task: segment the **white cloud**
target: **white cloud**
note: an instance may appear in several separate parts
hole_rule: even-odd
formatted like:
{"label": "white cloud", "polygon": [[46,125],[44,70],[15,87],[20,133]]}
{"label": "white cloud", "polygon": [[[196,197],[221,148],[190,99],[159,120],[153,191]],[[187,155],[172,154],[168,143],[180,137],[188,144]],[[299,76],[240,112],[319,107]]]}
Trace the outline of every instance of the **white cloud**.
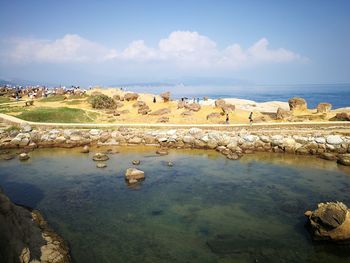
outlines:
{"label": "white cloud", "polygon": [[114,49],[108,48],[98,43],[83,38],[78,35],[72,34],[67,34],[63,38],[52,41],[48,40],[32,39],[18,39],[12,41],[12,46],[7,54],[12,61],[24,63],[29,62],[72,63],[101,62],[107,61],[134,62],[147,64],[148,61],[155,61],[164,62],[170,65],[181,68],[198,69],[204,68],[215,69],[233,69],[271,63],[282,63],[305,60],[300,55],[284,48],[273,49],[269,48],[269,43],[267,39],[263,38],[259,40],[250,47],[246,49],[242,48],[239,44],[233,44],[223,49],[219,49],[213,40],[196,32],[184,31],[174,31],[166,38],[160,40],[157,47],[148,47],[143,40],[132,41],[125,49],[119,52]]}

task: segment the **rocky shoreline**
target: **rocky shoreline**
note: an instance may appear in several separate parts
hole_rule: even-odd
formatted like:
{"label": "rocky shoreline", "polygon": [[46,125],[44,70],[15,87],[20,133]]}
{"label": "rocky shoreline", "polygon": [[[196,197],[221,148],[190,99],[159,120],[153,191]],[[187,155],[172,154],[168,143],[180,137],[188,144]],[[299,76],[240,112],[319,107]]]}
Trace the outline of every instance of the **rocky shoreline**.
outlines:
{"label": "rocky shoreline", "polygon": [[346,134],[339,134],[335,131],[310,130],[302,133],[288,131],[284,132],[278,129],[271,132],[241,129],[236,131],[229,131],[209,130],[197,128],[181,129],[162,129],[128,128],[121,127],[117,129],[63,129],[33,128],[27,124],[23,124],[18,129],[4,130],[0,130],[0,149],[12,149],[19,148],[28,151],[40,147],[61,147],[65,148],[82,147],[87,145],[91,146],[144,145],[157,146],[163,148],[185,148],[208,149],[216,150],[223,154],[229,159],[238,159],[244,154],[248,154],[256,152],[273,152],[306,155],[316,155],[324,159],[336,161],[343,165],[350,165],[350,135]]}
{"label": "rocky shoreline", "polygon": [[39,212],[34,210],[13,204],[11,200],[0,190],[0,262],[9,263],[15,262],[26,263],[69,263],[71,260],[68,247],[64,240],[52,230]]}

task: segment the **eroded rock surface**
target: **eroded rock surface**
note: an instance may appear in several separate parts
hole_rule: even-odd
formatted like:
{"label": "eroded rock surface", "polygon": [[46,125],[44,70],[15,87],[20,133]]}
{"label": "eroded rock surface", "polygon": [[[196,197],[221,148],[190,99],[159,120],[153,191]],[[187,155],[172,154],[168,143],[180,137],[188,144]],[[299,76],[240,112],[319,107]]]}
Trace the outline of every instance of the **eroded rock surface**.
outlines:
{"label": "eroded rock surface", "polygon": [[0,190],[0,259],[2,263],[11,263],[15,262],[26,263],[66,263],[71,262],[68,247],[63,239],[50,229],[48,225],[39,212],[34,210],[32,211],[17,205],[13,204],[7,196]]}
{"label": "eroded rock surface", "polygon": [[305,215],[308,219],[308,225],[312,236],[314,240],[326,240],[334,242],[341,242],[341,243],[350,241],[350,215],[349,210],[345,204],[341,202],[328,202],[318,204],[318,208],[313,211],[309,211],[305,212]]}

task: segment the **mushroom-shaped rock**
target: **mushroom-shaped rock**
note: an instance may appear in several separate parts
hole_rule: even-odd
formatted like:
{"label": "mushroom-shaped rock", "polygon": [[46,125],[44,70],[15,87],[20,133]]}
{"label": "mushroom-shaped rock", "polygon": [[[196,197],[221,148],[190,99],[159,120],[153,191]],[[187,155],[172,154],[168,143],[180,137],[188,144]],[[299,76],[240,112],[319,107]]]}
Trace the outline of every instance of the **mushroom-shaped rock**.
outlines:
{"label": "mushroom-shaped rock", "polygon": [[145,179],[145,176],[143,171],[133,168],[128,168],[126,171],[125,175],[125,179],[130,183],[135,183],[141,180]]}
{"label": "mushroom-shaped rock", "polygon": [[163,109],[160,109],[150,113],[150,115],[160,115],[169,114],[171,112],[170,109],[166,108],[161,108]]}
{"label": "mushroom-shaped rock", "polygon": [[20,154],[19,155],[19,160],[24,161],[29,159],[31,157],[26,153],[22,153]]}
{"label": "mushroom-shaped rock", "polygon": [[217,99],[215,102],[215,106],[219,108],[221,108],[225,106],[226,104],[225,100],[223,99]]}
{"label": "mushroom-shaped rock", "polygon": [[170,92],[163,92],[165,93],[161,93],[160,95],[163,99],[164,102],[168,102],[170,99]]}
{"label": "mushroom-shaped rock", "polygon": [[96,161],[105,161],[109,159],[108,155],[107,155],[103,153],[95,153],[93,157],[93,160]]}
{"label": "mushroom-shaped rock", "polygon": [[345,204],[341,202],[328,202],[318,204],[318,208],[313,211],[309,211],[305,212],[305,216],[308,217],[308,225],[311,233],[314,240],[326,240],[334,242],[350,242],[350,217],[349,210]]}
{"label": "mushroom-shaped rock", "polygon": [[85,145],[81,151],[81,153],[89,153],[89,146],[87,145]]}
{"label": "mushroom-shaped rock", "polygon": [[277,109],[276,118],[278,120],[285,120],[289,119],[292,115],[292,112],[287,110],[285,110],[280,107]]}
{"label": "mushroom-shaped rock", "polygon": [[288,100],[288,101],[290,109],[290,110],[294,111],[292,110],[307,110],[307,104],[305,99],[297,97],[295,97]]}
{"label": "mushroom-shaped rock", "polygon": [[140,96],[136,93],[126,93],[124,97],[125,100],[127,101],[138,100],[136,99]]}
{"label": "mushroom-shaped rock", "polygon": [[317,106],[317,113],[325,113],[329,112],[332,108],[332,104],[328,103],[319,103]]}

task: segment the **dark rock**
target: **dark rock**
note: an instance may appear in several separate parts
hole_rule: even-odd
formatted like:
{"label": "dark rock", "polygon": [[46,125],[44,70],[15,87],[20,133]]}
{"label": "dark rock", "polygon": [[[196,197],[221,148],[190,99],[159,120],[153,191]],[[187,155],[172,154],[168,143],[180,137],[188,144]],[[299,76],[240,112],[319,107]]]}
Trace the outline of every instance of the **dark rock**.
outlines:
{"label": "dark rock", "polygon": [[93,157],[93,160],[96,161],[105,161],[109,159],[109,158],[106,154],[102,153],[95,153]]}

